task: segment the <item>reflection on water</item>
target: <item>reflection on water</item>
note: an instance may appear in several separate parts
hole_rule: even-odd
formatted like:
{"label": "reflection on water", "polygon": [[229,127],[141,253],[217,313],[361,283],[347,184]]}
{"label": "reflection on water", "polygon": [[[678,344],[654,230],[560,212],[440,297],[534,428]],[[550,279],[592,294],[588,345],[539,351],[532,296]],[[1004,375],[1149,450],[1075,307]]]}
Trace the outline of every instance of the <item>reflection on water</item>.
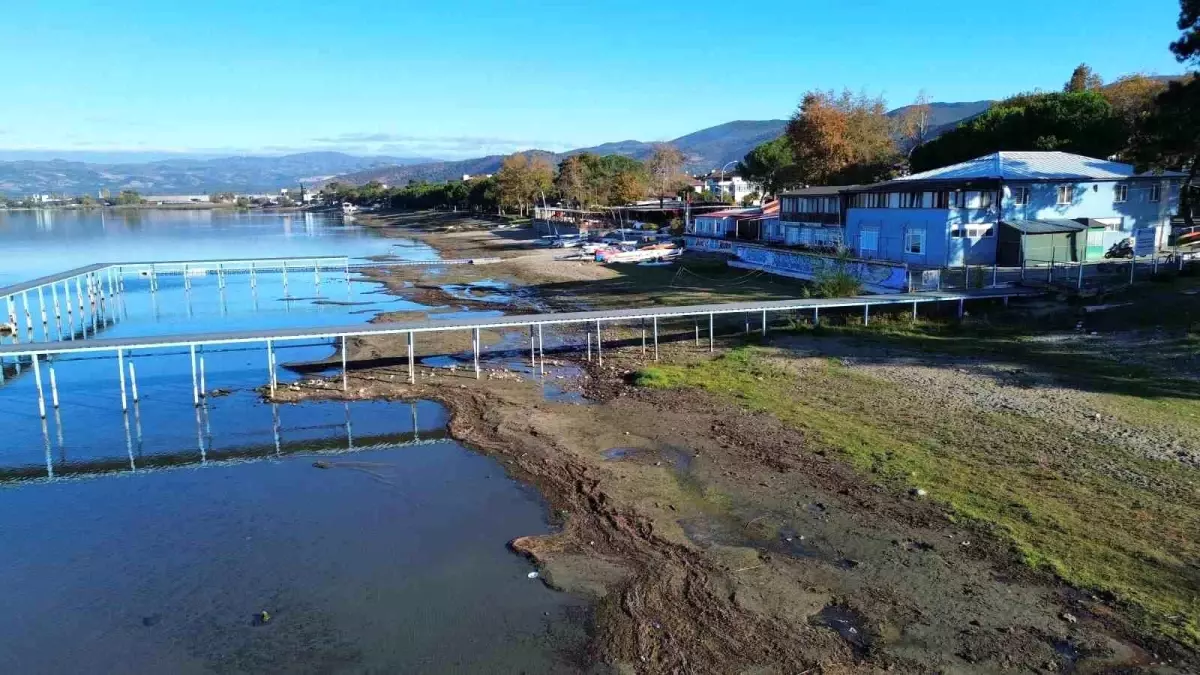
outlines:
{"label": "reflection on water", "polygon": [[545,507],[534,493],[509,480],[497,463],[439,437],[446,413],[433,403],[418,403],[415,438],[409,404],[353,403],[337,434],[324,427],[348,412],[342,402],[280,407],[282,443],[248,444],[233,430],[212,429],[207,463],[197,462],[195,451],[145,455],[140,466],[189,464],[192,469],[127,471],[116,477],[11,483],[1,491],[0,593],[5,599],[0,618],[6,646],[0,650],[0,672],[79,672],[83,662],[88,672],[573,672],[573,656],[584,642],[584,608],[527,577],[529,563],[507,552],[505,544],[514,537],[546,530]]}
{"label": "reflection on water", "polygon": [[[433,402],[263,404],[256,390],[270,379],[265,349],[255,345],[199,349],[208,398],[198,407],[193,402],[190,352],[175,348],[133,351],[125,364],[136,368],[138,394],[123,414],[119,366],[111,354],[83,354],[42,361],[42,377],[53,371],[59,399],[41,419],[32,362],[8,363],[0,389],[0,567],[1,629],[0,672],[98,672],[572,672],[575,663],[566,658],[584,644],[582,606],[526,577],[530,564],[506,551],[505,543],[516,536],[547,531],[546,508],[537,495],[508,479],[499,465],[446,439],[446,412]],[[261,215],[147,211],[120,213],[0,213],[0,241],[19,263],[0,271],[0,285],[102,260],[391,254],[420,259],[433,253],[415,242],[396,247],[337,222]],[[161,277],[153,294],[146,279],[127,278],[119,321],[100,330],[101,338],[364,322],[380,311],[424,310],[352,275],[315,278],[310,271],[283,282],[280,275],[214,277]],[[278,362],[319,360],[331,354],[332,344],[311,342],[276,344]]]}

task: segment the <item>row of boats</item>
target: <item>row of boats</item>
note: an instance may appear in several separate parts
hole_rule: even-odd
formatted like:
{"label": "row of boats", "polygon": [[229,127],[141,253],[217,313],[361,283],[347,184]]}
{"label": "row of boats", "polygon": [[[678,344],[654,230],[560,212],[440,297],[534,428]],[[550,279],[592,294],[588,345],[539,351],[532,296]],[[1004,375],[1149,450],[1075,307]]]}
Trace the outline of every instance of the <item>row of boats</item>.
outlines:
{"label": "row of boats", "polygon": [[574,254],[560,257],[565,260],[586,260],[591,259],[601,263],[622,263],[669,264],[682,254],[682,247],[668,235],[638,233],[635,238],[628,238],[623,231],[607,235],[599,240],[593,241],[577,235],[553,235],[543,238],[548,246],[555,248],[576,248],[580,251]]}

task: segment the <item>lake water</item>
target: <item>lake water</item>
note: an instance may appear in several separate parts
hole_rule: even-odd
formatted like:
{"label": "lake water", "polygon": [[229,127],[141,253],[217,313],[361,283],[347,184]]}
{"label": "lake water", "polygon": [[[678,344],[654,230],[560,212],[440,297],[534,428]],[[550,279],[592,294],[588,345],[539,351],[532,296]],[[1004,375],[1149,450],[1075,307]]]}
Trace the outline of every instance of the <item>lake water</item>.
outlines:
{"label": "lake water", "polygon": [[[154,350],[134,356],[141,401],[122,415],[115,359],[82,355],[53,361],[62,405],[43,423],[37,413],[33,377],[11,373],[0,389],[0,570],[1,672],[572,672],[586,637],[583,604],[527,578],[531,566],[505,549],[509,539],[549,530],[545,505],[536,494],[506,477],[501,465],[446,438],[446,412],[434,402],[263,404],[253,390],[269,379],[262,348],[205,351],[206,387],[229,393],[193,406],[189,354],[179,350]],[[99,261],[336,255],[433,259],[435,252],[414,242],[386,240],[332,217],[183,211],[0,213],[0,245],[13,266],[0,273],[2,285]],[[291,277],[287,294],[278,275],[262,274],[253,290],[246,276],[232,275],[220,290],[214,277],[198,277],[189,291],[179,278],[164,277],[156,294],[146,280],[128,279],[121,320],[99,332],[101,337],[365,322],[380,311],[424,312],[429,308],[383,293],[378,285],[338,272],[315,282],[310,271]],[[315,343],[280,350],[280,363],[328,357],[331,345]]]}

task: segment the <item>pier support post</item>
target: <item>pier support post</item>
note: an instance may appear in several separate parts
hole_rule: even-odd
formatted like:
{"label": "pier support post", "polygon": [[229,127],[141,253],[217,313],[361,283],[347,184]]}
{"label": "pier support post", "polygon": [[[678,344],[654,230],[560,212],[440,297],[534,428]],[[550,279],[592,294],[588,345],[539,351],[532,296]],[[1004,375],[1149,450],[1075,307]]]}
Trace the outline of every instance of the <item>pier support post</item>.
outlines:
{"label": "pier support post", "polygon": [[744,333],[749,334],[751,330],[749,315],[748,313],[745,317],[745,328]]}
{"label": "pier support post", "polygon": [[913,301],[912,310],[912,321],[916,322],[917,318],[918,306],[918,301]]}
{"label": "pier support post", "polygon": [[644,357],[646,353],[647,342],[647,338],[646,323],[645,318],[641,318],[641,352]]}
{"label": "pier support post", "polygon": [[653,333],[654,355],[654,360],[658,361],[659,357],[658,342],[658,318],[654,316],[653,321]]}
{"label": "pier support post", "polygon": [[1080,262],[1078,266],[1077,289],[1081,289],[1082,287],[1084,272],[1084,263]]}
{"label": "pier support post", "polygon": [[813,324],[814,328],[815,327],[819,326],[820,322],[819,307],[814,307]]}
{"label": "pier support post", "polygon": [[[272,399],[276,393],[276,375],[275,360],[273,348],[273,343],[270,339],[266,341],[267,348],[269,383]],[[193,355],[194,353],[194,346],[193,348]]]}
{"label": "pier support post", "polygon": [[256,270],[254,262],[251,262],[249,268],[250,280],[250,284],[252,292],[257,290],[257,283]]}
{"label": "pier support post", "polygon": [[283,260],[282,265],[282,276],[284,295],[285,299],[289,297],[288,285],[287,266],[287,262]]}
{"label": "pier support post", "polygon": [[543,376],[545,373],[545,360],[544,349],[543,328],[542,324],[538,324],[537,329],[538,353],[539,357],[540,371]]}
{"label": "pier support post", "polygon": [[46,305],[44,296],[43,287],[39,286],[37,290],[39,309],[42,325],[42,329],[44,341],[49,342],[50,340],[50,336],[48,322],[48,317],[46,309]]}
{"label": "pier support post", "polygon": [[346,336],[342,336],[341,341],[342,378],[343,390],[344,392],[348,391],[348,379],[347,356],[347,340]]}
{"label": "pier support post", "polygon": [[473,357],[476,379],[480,379],[481,376],[480,361],[481,339],[479,327],[478,328],[473,329]]}
{"label": "pier support post", "polygon": [[39,415],[42,420],[46,420],[46,413],[39,358],[39,354],[32,354],[32,364],[34,371],[36,388],[38,399],[38,405]]}
{"label": "pier support post", "polygon": [[36,341],[29,305],[29,298],[27,292],[22,292],[22,301],[26,320],[27,334],[27,341],[31,343]]}
{"label": "pier support post", "polygon": [[714,320],[714,316],[711,312],[709,315],[709,352],[711,353],[714,351],[715,347]]}
{"label": "pier support post", "polygon": [[592,336],[589,330],[585,330],[586,336],[587,351],[586,354],[586,360],[590,363],[592,359]]}
{"label": "pier support post", "polygon": [[130,361],[128,365],[129,374],[132,396],[135,407],[135,409],[140,399],[137,384],[135,366],[131,355]]}
{"label": "pier support post", "polygon": [[602,341],[602,332],[600,320],[596,320],[596,344],[598,365],[603,366]]}
{"label": "pier support post", "polygon": [[72,307],[72,301],[70,291],[70,285],[69,281],[64,281],[64,287],[63,302],[65,306],[68,320],[67,323],[69,339],[74,340],[76,332],[76,328],[74,318],[74,313]]}
{"label": "pier support post", "polygon": [[767,310],[764,309],[762,312],[762,316],[761,333],[763,336],[767,336]]}
{"label": "pier support post", "polygon": [[61,308],[59,301],[57,291],[57,283],[52,283],[50,287],[51,291],[53,307],[56,321],[56,335],[58,340],[62,341],[62,335]]}
{"label": "pier support post", "polygon": [[964,317],[964,299],[959,297],[958,306],[958,311],[957,313],[960,320]]}
{"label": "pier support post", "polygon": [[196,352],[195,344],[189,347],[190,351],[191,371],[192,377],[193,397],[194,405],[198,407],[200,402],[199,399],[199,391],[197,365]]}
{"label": "pier support post", "polygon": [[531,360],[531,370],[537,367],[537,355],[534,331],[534,326],[531,324],[529,328],[529,337]]}
{"label": "pier support post", "polygon": [[410,385],[415,383],[414,341],[414,333],[410,330],[407,337],[408,368],[409,372],[409,381]]}
{"label": "pier support post", "polygon": [[205,360],[203,354],[199,358],[199,371],[200,381],[199,395],[201,399],[206,399],[207,393],[206,380]]}
{"label": "pier support post", "polygon": [[[55,369],[51,361],[47,359],[51,392],[52,407],[57,411],[59,407],[59,398],[58,394]],[[61,434],[61,424],[59,424],[60,432]]]}
{"label": "pier support post", "polygon": [[119,377],[121,392],[121,404],[122,412],[127,412],[128,408],[125,377],[125,367],[123,350],[119,348],[117,350]]}
{"label": "pier support post", "polygon": [[869,304],[864,304],[864,316],[863,314],[864,322],[864,326],[869,325],[870,317]]}
{"label": "pier support post", "polygon": [[700,346],[700,331],[698,318],[694,320],[695,328],[695,338],[694,340],[696,348]]}

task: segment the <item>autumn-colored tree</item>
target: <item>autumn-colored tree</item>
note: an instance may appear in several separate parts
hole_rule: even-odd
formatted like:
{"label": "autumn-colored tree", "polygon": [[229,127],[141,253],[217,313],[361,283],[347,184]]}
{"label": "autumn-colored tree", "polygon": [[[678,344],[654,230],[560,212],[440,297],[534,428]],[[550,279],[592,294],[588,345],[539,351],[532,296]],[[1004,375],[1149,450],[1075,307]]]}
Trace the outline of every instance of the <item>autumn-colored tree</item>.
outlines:
{"label": "autumn-colored tree", "polygon": [[612,180],[609,203],[615,205],[622,205],[634,202],[644,197],[648,191],[645,173],[641,171],[632,171],[626,170],[617,173]]}
{"label": "autumn-colored tree", "polygon": [[933,126],[931,100],[929,96],[925,91],[921,90],[912,104],[904,108],[894,119],[893,135],[897,139],[900,151],[906,156],[910,156],[913,150],[930,139]]}
{"label": "autumn-colored tree", "polygon": [[807,93],[788,124],[787,131],[796,160],[796,176],[803,184],[834,185],[862,182],[873,182],[891,176],[900,156],[891,135],[891,125],[883,98],[855,95],[846,89],[840,96],[833,92],[814,91]]}
{"label": "autumn-colored tree", "polygon": [[654,146],[652,155],[647,163],[647,168],[655,187],[659,192],[660,196],[672,194],[672,188],[684,180],[682,169],[685,159],[683,153],[673,146],[668,144],[658,144]]}
{"label": "autumn-colored tree", "polygon": [[528,205],[535,203],[538,196],[551,189],[553,178],[553,169],[544,157],[536,155],[532,157],[518,153],[505,159],[500,170],[496,175],[496,181],[502,206],[514,206],[522,216],[526,213]]}
{"label": "autumn-colored tree", "polygon": [[1098,90],[1103,86],[1103,79],[1097,74],[1085,63],[1081,63],[1073,71],[1068,81],[1064,86],[1063,91],[1068,93]]}
{"label": "autumn-colored tree", "polygon": [[1142,75],[1130,75],[1121,78],[1103,88],[1100,92],[1112,107],[1115,114],[1121,118],[1129,129],[1136,129],[1151,112],[1155,104],[1155,98],[1166,90],[1167,86],[1164,82]]}
{"label": "autumn-colored tree", "polygon": [[580,208],[585,207],[593,202],[591,168],[588,161],[588,155],[586,153],[579,155],[573,155],[560,162],[558,173],[554,180],[554,187],[558,194],[563,200]]}

